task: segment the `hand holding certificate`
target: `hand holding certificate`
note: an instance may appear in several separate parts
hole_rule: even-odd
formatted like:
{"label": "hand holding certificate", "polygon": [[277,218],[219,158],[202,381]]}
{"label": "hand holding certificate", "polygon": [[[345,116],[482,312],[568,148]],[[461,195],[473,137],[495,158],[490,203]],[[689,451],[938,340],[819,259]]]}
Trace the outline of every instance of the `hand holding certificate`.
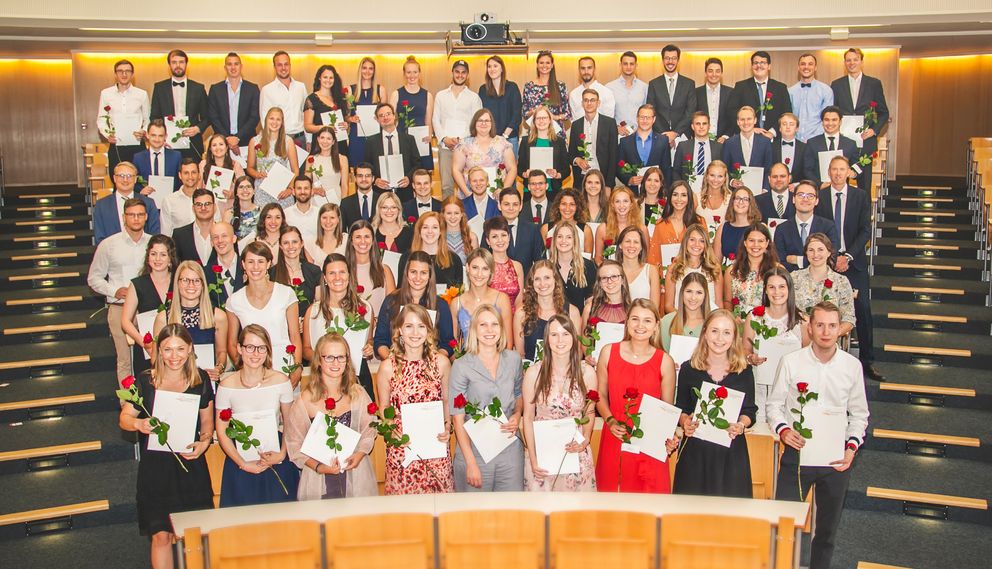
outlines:
{"label": "hand holding certificate", "polygon": [[847,426],[847,414],[845,408],[814,405],[804,410],[805,424],[812,436],[806,439],[805,444],[800,452],[800,466],[808,466],[829,467],[834,462],[844,460],[845,444],[845,437]]}
{"label": "hand holding certificate", "polygon": [[[361,437],[360,433],[334,420],[328,422],[328,415],[323,412],[317,412],[300,448],[300,452],[327,466],[332,466],[336,460],[343,471],[346,466],[345,460],[353,454]],[[332,422],[335,437],[334,441],[335,447],[331,448],[330,433]]]}
{"label": "hand holding certificate", "polygon": [[566,452],[566,447],[574,441],[585,440],[578,431],[578,427],[574,418],[569,417],[564,419],[533,421],[534,444],[539,468],[551,473],[564,474],[576,474],[580,472],[580,453]]}
{"label": "hand holding certificate", "polygon": [[294,177],[293,173],[289,168],[278,162],[274,162],[267,172],[260,185],[259,189],[270,195],[273,201],[278,201],[277,196],[284,190],[288,188]]}
{"label": "hand holding certificate", "polygon": [[738,420],[745,396],[743,392],[710,382],[703,381],[701,388],[692,388],[697,398],[697,403],[691,419],[700,423],[691,436],[729,448],[733,440],[727,430],[731,423]]}
{"label": "hand holding certificate", "polygon": [[666,442],[671,439],[675,438],[675,433],[681,413],[680,408],[646,394],[642,398],[639,410],[641,416],[640,427],[645,435],[641,438],[632,439],[632,444],[639,448],[640,452],[663,462],[667,460],[668,454]]}

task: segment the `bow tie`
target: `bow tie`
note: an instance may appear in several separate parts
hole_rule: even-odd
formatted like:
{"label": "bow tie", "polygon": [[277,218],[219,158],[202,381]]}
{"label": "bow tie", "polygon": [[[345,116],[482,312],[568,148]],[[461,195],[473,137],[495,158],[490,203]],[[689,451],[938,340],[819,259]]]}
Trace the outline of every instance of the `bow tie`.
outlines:
{"label": "bow tie", "polygon": [[800,83],[801,88],[809,88],[811,87],[811,83]]}
{"label": "bow tie", "polygon": [[432,203],[428,202],[427,203],[417,202],[418,209],[419,208],[430,208],[432,207]]}
{"label": "bow tie", "polygon": [[782,141],[782,145],[785,146],[794,146],[794,141],[790,142],[784,141]]}
{"label": "bow tie", "polygon": [[185,87],[185,81],[179,81],[181,82],[173,81],[172,84],[175,87]]}

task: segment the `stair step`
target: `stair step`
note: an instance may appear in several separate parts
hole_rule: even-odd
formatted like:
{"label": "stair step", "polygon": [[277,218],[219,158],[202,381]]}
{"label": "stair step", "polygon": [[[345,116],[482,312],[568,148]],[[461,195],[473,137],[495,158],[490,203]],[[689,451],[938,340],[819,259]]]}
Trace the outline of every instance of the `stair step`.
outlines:
{"label": "stair step", "polygon": [[937,348],[926,346],[911,346],[895,344],[884,344],[883,349],[888,352],[918,354],[959,357],[968,358],[972,357],[972,352],[967,350],[948,348]]}
{"label": "stair step", "polygon": [[874,274],[879,275],[930,278],[973,280],[982,280],[984,269],[984,262],[976,259],[951,259],[935,258],[915,259],[911,257],[883,255],[877,255],[874,260]]}
{"label": "stair step", "polygon": [[965,209],[960,211],[949,211],[941,209],[914,209],[887,207],[882,210],[882,219],[888,222],[906,222],[926,226],[932,224],[951,223],[965,224],[974,222],[976,212]]}
{"label": "stair step", "polygon": [[[872,306],[875,328],[893,328],[905,330],[971,334],[988,334],[992,328],[992,309],[972,305],[944,302],[940,303],[901,301],[892,300],[885,298],[873,298]],[[926,291],[906,290],[917,298],[916,293],[926,294]]]}
{"label": "stair step", "polygon": [[889,391],[935,395],[962,397],[976,397],[976,391],[973,389],[922,385],[897,383],[886,381],[879,384],[879,389],[883,391]]}
{"label": "stair step", "polygon": [[0,452],[0,462],[4,462],[33,459],[60,455],[73,454],[85,452],[98,451],[102,448],[100,441],[88,441],[82,442],[51,446],[31,448],[14,451]]}
{"label": "stair step", "polygon": [[90,361],[90,356],[85,354],[72,356],[63,356],[48,358],[0,362],[0,371],[7,370],[28,369],[42,367],[47,367],[77,363],[85,363]]}
{"label": "stair step", "polygon": [[857,569],[911,569],[906,567],[868,562],[863,561],[858,563]]}
{"label": "stair step", "polygon": [[78,503],[11,513],[0,515],[0,526],[26,523],[60,518],[110,510],[110,502],[104,499]]}
{"label": "stair step", "polygon": [[52,407],[74,404],[92,402],[96,399],[95,394],[91,393],[75,395],[8,402],[4,403],[0,402],[0,412],[5,412],[19,410],[25,410]]}
{"label": "stair step", "polygon": [[978,234],[975,225],[971,223],[942,223],[938,225],[926,225],[909,221],[887,221],[879,221],[876,225],[880,236],[887,237],[932,238],[966,240],[975,240]]}
{"label": "stair step", "polygon": [[981,446],[981,442],[979,438],[913,432],[876,428],[872,430],[872,436],[876,438],[896,439],[906,441],[931,443],[945,445],[952,445],[976,448]]}
{"label": "stair step", "polygon": [[882,400],[874,396],[875,391],[869,395],[871,406],[870,425],[872,436],[867,439],[866,448],[888,452],[942,455],[948,459],[960,459],[992,463],[992,434],[987,427],[988,417],[987,409],[908,404],[905,398],[899,401]]}
{"label": "stair step", "polygon": [[[148,547],[114,547],[113,544],[127,543],[132,544],[142,543],[148,539],[140,535],[137,524],[132,521],[109,520],[103,525],[92,525],[87,518],[95,515],[91,514],[74,520],[73,531],[23,538],[23,532],[10,532],[12,538],[4,542],[4,558],[17,560],[20,569],[62,566],[71,566],[75,569],[99,569],[115,567],[126,568],[150,567]],[[66,560],[59,564],[52,560]]]}
{"label": "stair step", "polygon": [[875,498],[953,507],[981,510],[988,510],[988,500],[973,498],[896,489],[873,487],[867,487],[867,497]]}
{"label": "stair step", "polygon": [[11,379],[31,377],[44,377],[49,378],[86,371],[105,370],[108,376],[113,377],[116,358],[114,347],[110,339],[102,338],[60,339],[40,342],[22,343],[14,349],[0,349],[0,379]]}
{"label": "stair step", "polygon": [[978,258],[980,244],[975,241],[967,241],[943,239],[929,239],[882,237],[875,240],[877,254],[883,256],[897,256],[919,258],[939,258],[943,259],[958,258],[974,260]]}
{"label": "stair step", "polygon": [[880,328],[876,326],[874,333],[875,356],[879,360],[942,366],[956,366],[970,368],[987,369],[992,368],[992,346],[988,333],[976,334],[968,334],[962,333],[948,334],[932,331]]}
{"label": "stair step", "polygon": [[85,310],[89,308],[92,312],[105,305],[105,298],[95,295],[87,285],[66,285],[51,289],[46,288],[32,289],[25,287],[16,292],[17,297],[6,299],[7,314],[24,314],[22,313],[74,310]]}
{"label": "stair step", "polygon": [[41,235],[21,236],[4,236],[0,235],[0,242],[9,241],[5,246],[17,249],[49,249],[57,247],[64,247],[72,245],[92,245],[93,241],[93,232],[85,229],[70,233],[48,234]]}
{"label": "stair step", "polygon": [[931,310],[930,306],[941,306],[949,304],[984,307],[989,291],[989,284],[980,281],[960,279],[885,275],[876,273],[871,280],[873,305],[875,300],[886,300],[908,302],[920,305],[927,304],[927,309],[921,306],[920,310]]}

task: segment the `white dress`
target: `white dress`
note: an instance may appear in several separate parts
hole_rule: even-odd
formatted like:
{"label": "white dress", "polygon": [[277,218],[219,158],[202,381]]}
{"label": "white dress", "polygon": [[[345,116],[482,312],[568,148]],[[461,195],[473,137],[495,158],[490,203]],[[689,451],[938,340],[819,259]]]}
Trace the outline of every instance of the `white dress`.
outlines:
{"label": "white dress", "polygon": [[[233,388],[221,386],[217,388],[215,403],[216,409],[231,409],[235,418],[242,414],[269,411],[277,430],[281,429],[281,424],[284,419],[280,415],[280,405],[284,403],[291,404],[294,400],[294,393],[291,382],[285,381],[280,383],[252,388]],[[277,437],[275,441],[264,441],[260,448],[262,452],[273,451],[279,452],[279,441]],[[246,457],[241,445],[234,445],[246,460],[255,460],[255,451],[250,451]],[[263,430],[257,419],[248,423]],[[272,445],[276,448],[267,448]]]}
{"label": "white dress", "polygon": [[269,335],[272,345],[272,364],[274,369],[280,369],[286,356],[286,347],[290,344],[289,327],[286,317],[286,310],[290,305],[299,302],[292,288],[278,283],[273,283],[273,289],[268,302],[263,308],[259,309],[251,305],[247,296],[247,287],[242,288],[231,296],[226,305],[226,310],[237,316],[243,329],[251,324],[257,324],[265,328]]}
{"label": "white dress", "polygon": [[[305,250],[311,258],[313,263],[319,267],[323,268],[323,263],[328,254],[322,248],[317,245],[315,241],[307,241],[304,245]],[[343,232],[341,242],[333,252],[344,255],[346,252],[346,248],[348,241],[348,234]]]}
{"label": "white dress", "polygon": [[[335,172],[330,156],[326,156],[314,155],[315,160],[312,166],[321,168],[323,175],[318,177],[311,175],[314,180],[314,187],[322,187],[325,191],[327,197],[314,194],[312,199],[314,206],[318,208],[327,203],[341,204],[341,176],[339,172]],[[308,163],[307,170],[309,171],[311,166]]]}
{"label": "white dress", "polygon": [[[697,201],[696,213],[704,219],[704,221],[711,232],[724,220],[730,201],[729,196],[717,209],[712,209],[704,208],[699,195],[696,195]],[[714,218],[719,217],[721,222],[717,222]],[[712,234],[709,239],[712,241]]]}
{"label": "white dress", "polygon": [[651,285],[649,279],[649,271],[650,265],[645,264],[636,278],[629,282],[629,291],[631,300],[642,299],[650,300]]}
{"label": "white dress", "polygon": [[370,265],[366,263],[364,264],[356,264],[355,269],[355,274],[357,278],[357,284],[363,287],[364,292],[359,295],[372,306],[373,314],[379,314],[381,306],[385,297],[385,287],[374,287],[370,274]]}

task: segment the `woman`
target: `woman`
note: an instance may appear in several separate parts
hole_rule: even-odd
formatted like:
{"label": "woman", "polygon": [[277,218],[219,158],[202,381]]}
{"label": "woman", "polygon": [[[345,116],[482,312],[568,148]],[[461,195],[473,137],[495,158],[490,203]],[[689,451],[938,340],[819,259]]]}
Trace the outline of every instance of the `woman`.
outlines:
{"label": "woman", "polygon": [[[583,351],[573,322],[564,314],[556,314],[549,321],[543,338],[545,355],[543,360],[529,367],[525,373],[522,390],[524,405],[523,432],[527,441],[524,473],[526,490],[531,491],[596,491],[596,483],[592,452],[590,447],[595,419],[595,407],[587,401],[588,388],[596,384],[596,375],[593,368],[583,363]],[[579,453],[579,472],[559,475],[554,471],[539,466],[534,431],[535,421],[568,419],[587,421],[576,428],[582,435],[582,442],[570,442],[564,446],[566,453]]]}
{"label": "woman", "polygon": [[[312,92],[305,100],[303,110],[304,131],[311,134],[311,148],[315,150],[318,146],[318,136],[325,127],[329,128],[334,139],[334,145],[340,153],[347,155],[348,149],[347,131],[348,126],[344,119],[347,107],[347,101],[344,94],[344,86],[338,73],[332,65],[323,64],[317,69],[313,82]],[[340,121],[330,124],[325,122],[326,113],[335,113]],[[339,143],[336,134],[341,132],[345,135]]]}
{"label": "woman", "polygon": [[761,215],[751,190],[745,187],[734,190],[730,208],[726,212],[726,216],[717,228],[712,243],[712,249],[717,259],[730,259],[731,255],[737,256],[738,246],[751,226],[761,223]]}
{"label": "woman", "polygon": [[549,211],[548,220],[541,228],[542,236],[547,244],[547,239],[553,237],[555,225],[565,221],[575,224],[578,230],[578,249],[591,257],[593,246],[593,234],[589,225],[585,224],[586,214],[584,209],[580,207],[583,202],[578,192],[571,188],[565,188],[558,192]]}
{"label": "woman", "polygon": [[411,250],[413,238],[413,231],[410,220],[405,220],[401,217],[402,205],[396,194],[392,192],[384,192],[376,204],[372,224],[375,229],[375,239],[377,243],[385,243],[386,250],[397,252],[405,252]]}
{"label": "woman", "polygon": [[[207,148],[199,165],[204,186],[214,192],[218,200],[224,200],[225,209],[230,207],[231,200],[235,195],[235,185],[234,180],[240,179],[245,173],[241,165],[233,160],[230,154],[230,149],[224,135],[218,134],[212,134],[208,141]],[[217,167],[234,171],[231,188],[222,188],[212,189],[209,184],[209,180],[212,170]]]}
{"label": "woman", "polygon": [[582,315],[585,326],[590,326],[590,319],[594,317],[604,322],[621,324],[626,320],[631,303],[628,283],[621,264],[612,260],[607,260],[599,267],[596,280],[591,298],[586,302]]}
{"label": "woman", "polygon": [[[523,444],[516,436],[523,407],[521,385],[522,375],[522,361],[518,353],[506,348],[508,331],[503,327],[502,320],[492,305],[482,305],[476,309],[470,325],[465,355],[455,361],[451,368],[449,402],[457,442],[454,461],[454,484],[457,492],[523,491]],[[514,438],[513,442],[489,462],[484,462],[465,428],[466,419],[464,401],[473,402],[483,407],[487,407],[498,398],[505,421],[498,429],[509,438]]]}
{"label": "woman", "polygon": [[[396,111],[397,115],[397,127],[400,132],[409,134],[408,127],[427,127],[427,132],[419,142],[430,145],[433,134],[432,122],[434,99],[432,94],[421,85],[421,65],[413,55],[407,57],[402,67],[404,79],[404,85],[400,87],[390,95],[389,102]],[[434,171],[433,156],[429,152],[427,156],[421,156],[419,168]]]}
{"label": "woman", "polygon": [[369,222],[361,219],[352,224],[349,233],[350,237],[346,245],[345,255],[349,267],[353,268],[357,287],[369,302],[375,314],[379,314],[383,299],[396,289],[395,277],[391,268],[384,264],[381,257],[381,252],[374,240],[374,230]]}
{"label": "woman", "polygon": [[485,221],[483,233],[485,241],[491,250],[494,262],[494,269],[492,277],[492,287],[503,292],[509,297],[510,307],[515,311],[517,304],[517,297],[522,289],[524,272],[521,263],[509,257],[508,252],[511,237],[509,225],[504,217],[498,216]]}
{"label": "woman", "polygon": [[645,172],[641,181],[639,202],[641,214],[648,232],[652,237],[656,225],[662,218],[665,202],[662,198],[665,188],[664,177],[659,167],[651,166]]}
{"label": "woman", "polygon": [[374,343],[376,354],[380,360],[388,359],[392,343],[392,322],[402,307],[408,304],[418,304],[433,313],[432,318],[438,331],[438,347],[450,356],[454,352],[453,344],[457,344],[454,335],[452,314],[447,302],[436,294],[437,287],[432,267],[434,262],[429,255],[422,251],[414,251],[410,256],[404,268],[404,276],[398,289],[386,297],[382,304],[375,330]]}
{"label": "woman", "polygon": [[448,247],[464,264],[469,254],[479,246],[478,237],[470,231],[462,201],[458,196],[452,195],[443,200],[441,206],[441,211],[446,243]]}
{"label": "woman", "polygon": [[499,189],[514,187],[517,173],[516,161],[512,147],[506,139],[494,133],[494,117],[491,111],[484,108],[475,112],[469,126],[470,136],[460,142],[453,152],[453,178],[461,197],[467,197],[471,194],[468,185],[468,172],[475,167],[496,169],[497,174],[491,183],[495,185],[502,172],[502,185]]}
{"label": "woman", "polygon": [[807,238],[805,253],[809,265],[792,273],[797,307],[806,314],[810,313],[814,305],[826,299],[837,305],[841,312],[841,323],[839,335],[843,336],[850,333],[856,325],[854,306],[854,292],[847,277],[833,270],[835,259],[833,246],[829,238],[821,233],[814,233]]}
{"label": "woman", "polygon": [[[513,319],[513,312],[511,300],[506,293],[491,286],[496,269],[494,255],[487,250],[479,248],[470,253],[468,257],[467,269],[468,285],[467,290],[452,300],[451,309],[457,323],[457,330],[460,343],[464,343],[467,339],[471,318],[478,306],[485,304],[495,306],[506,328],[510,330]],[[512,339],[508,339],[508,346],[513,347]]]}
{"label": "woman", "polygon": [[517,84],[506,79],[506,66],[501,56],[495,55],[488,58],[486,64],[486,83],[480,87],[478,91],[483,107],[491,112],[494,118],[493,132],[505,138],[512,146],[514,155],[518,155],[519,139],[517,134],[522,118],[522,102],[521,93]]}
{"label": "woman", "polygon": [[[710,313],[703,325],[703,335],[691,358],[680,367],[676,405],[682,411],[679,421],[687,440],[682,448],[676,468],[673,493],[682,494],[752,498],[753,494],[748,448],[744,431],[755,422],[754,384],[752,372],[746,361],[737,322],[730,310],[720,309]],[[695,416],[697,401],[693,389],[702,390],[703,382],[708,382],[744,393],[743,405],[738,416],[723,417],[731,423],[725,431],[732,441],[729,447],[703,440],[691,440],[700,423]],[[703,397],[709,398],[709,393],[703,393]]]}
{"label": "woman", "polygon": [[292,172],[294,179],[299,173],[299,162],[297,156],[297,148],[292,138],[285,133],[283,110],[277,106],[269,109],[262,124],[261,132],[250,140],[247,161],[247,173],[254,179],[256,187],[256,200],[261,206],[278,201],[283,208],[293,204],[291,185],[279,190],[278,195],[272,195],[261,189],[262,182],[277,162]]}
{"label": "woman", "polygon": [[711,303],[708,290],[708,284],[703,274],[694,272],[685,274],[681,284],[676,310],[665,315],[661,320],[662,345],[666,352],[670,350],[672,336],[679,335],[700,338],[703,323],[711,310]]}
{"label": "woman", "polygon": [[436,212],[427,212],[419,217],[414,227],[411,248],[402,255],[399,262],[399,271],[401,275],[405,275],[404,268],[413,252],[422,251],[430,256],[435,275],[435,282],[441,285],[458,287],[462,284],[463,274],[463,266],[460,258],[449,249],[446,242],[440,242],[441,215]]}
{"label": "woman", "polygon": [[365,161],[365,147],[367,136],[372,135],[361,128],[359,118],[356,113],[356,105],[376,105],[386,100],[384,87],[376,81],[376,63],[372,58],[366,56],[361,59],[359,64],[357,82],[351,85],[348,91],[343,92],[349,104],[350,114],[347,119],[350,124],[348,156],[350,164],[358,164]]}
{"label": "woman", "polygon": [[327,203],[340,204],[342,196],[349,187],[349,162],[346,154],[339,152],[339,146],[335,132],[332,127],[320,127],[314,136],[314,141],[311,151],[311,155],[307,157],[305,165],[305,173],[312,178],[313,186],[313,205],[319,207]]}
{"label": "woman", "polygon": [[298,311],[302,315],[315,299],[315,291],[321,279],[321,272],[318,266],[307,261],[302,255],[304,246],[302,235],[296,227],[289,226],[282,230],[280,240],[280,249],[281,253],[269,273],[269,278],[274,282],[290,287],[299,301]]}
{"label": "woman", "polygon": [[[607,211],[606,222],[597,227],[595,240],[595,260],[600,265],[604,260],[604,250],[611,245],[616,245],[620,231],[628,227],[634,227],[643,234],[645,243],[647,243],[648,235],[643,223],[642,217],[638,213],[636,209],[636,197],[630,189],[622,186],[614,189],[610,197],[610,206]],[[613,258],[613,254],[608,257]]]}
{"label": "woman", "polygon": [[581,328],[581,316],[578,309],[567,302],[563,283],[555,271],[554,265],[548,260],[539,260],[533,264],[527,278],[527,286],[523,293],[520,310],[517,310],[514,316],[514,346],[523,358],[530,361],[536,361],[537,343],[544,340],[548,324],[555,315],[563,315],[572,322],[573,331]]}
{"label": "woman", "polygon": [[319,207],[318,215],[317,240],[305,244],[305,252],[313,264],[320,266],[328,255],[332,253],[344,253],[347,247],[348,237],[343,231],[340,206],[333,203],[327,203]]}
{"label": "woman", "polygon": [[649,300],[659,307],[661,298],[660,279],[657,267],[646,262],[647,250],[647,242],[643,232],[632,226],[628,227],[622,230],[617,238],[618,246],[616,258],[621,264],[627,281],[629,285],[631,300],[642,298]]}
{"label": "woman", "polygon": [[563,134],[566,121],[570,120],[572,115],[569,105],[567,89],[565,83],[557,80],[556,75],[553,54],[549,51],[543,50],[538,53],[536,64],[536,79],[525,84],[523,95],[522,107],[524,118],[531,118],[539,107],[545,106],[551,111],[552,117]]}
{"label": "woman", "polygon": [[707,167],[697,204],[696,213],[703,218],[712,238],[718,225],[727,212],[731,197],[731,193],[728,183],[729,178],[727,165],[722,161],[713,159]]}
{"label": "woman", "polygon": [[[278,447],[267,448],[263,446],[246,449],[226,433],[231,418],[242,420],[257,432],[277,432],[277,426],[286,423],[293,400],[293,385],[285,375],[272,369],[274,354],[268,331],[263,325],[249,323],[236,337],[237,371],[225,377],[217,388],[216,403],[217,412],[216,429],[218,441],[225,455],[220,501],[220,507],[249,505],[291,501],[296,497],[300,471],[287,458],[286,440],[278,434]],[[251,414],[252,419],[245,418],[244,414]]]}
{"label": "woman", "polygon": [[683,181],[675,181],[670,188],[662,212],[662,217],[656,226],[650,241],[650,245],[647,262],[654,265],[664,268],[671,264],[671,259],[677,249],[669,246],[664,253],[662,247],[680,244],[688,227],[695,224],[704,225],[704,220],[696,214],[695,195],[687,183]]}
{"label": "woman", "polygon": [[[356,381],[347,342],[338,334],[327,334],[318,340],[311,366],[310,379],[292,406],[286,419],[285,434],[289,458],[302,472],[296,497],[299,501],[336,498],[374,496],[379,494],[371,454],[377,433],[370,423],[376,418],[368,412],[372,401],[368,394]],[[330,466],[302,453],[301,448],[312,423],[318,416],[318,412],[331,415],[340,427],[348,427],[361,434],[354,452],[349,456],[336,456]],[[328,410],[328,401],[333,401],[333,409]]]}
{"label": "woman", "polygon": [[549,247],[549,259],[563,281],[566,298],[570,304],[578,309],[584,308],[587,300],[591,296],[596,277],[597,269],[595,264],[583,256],[577,244],[578,230],[577,226],[572,222],[564,221],[556,225],[552,242]]}
{"label": "woman", "polygon": [[552,148],[552,167],[544,170],[549,180],[552,195],[556,194],[561,188],[563,179],[569,175],[569,161],[565,137],[558,134],[557,130],[553,124],[552,113],[548,107],[540,106],[533,111],[533,121],[534,127],[530,129],[520,146],[518,165],[522,178],[527,181],[531,168],[531,155],[534,148]]}
{"label": "woman", "polygon": [[140,374],[136,381],[133,376],[125,379],[123,385],[126,390],[134,382],[146,408],[154,411],[156,395],[161,392],[182,393],[199,397],[195,439],[190,447],[176,450],[179,461],[168,453],[148,450],[148,444],[153,425],[142,409],[133,403],[122,404],[119,419],[119,427],[126,431],[139,433],[138,438],[137,510],[139,531],[151,539],[151,566],[156,569],[172,569],[174,563],[172,546],[176,536],[169,516],[173,513],[214,508],[210,476],[204,454],[211,444],[214,429],[213,388],[204,371],[196,369],[192,339],[181,325],[171,324],[164,327],[157,337],[160,355],[151,374]]}
{"label": "woman", "polygon": [[260,207],[254,202],[255,192],[254,183],[249,176],[239,176],[234,181],[235,199],[231,200],[232,206],[223,212],[222,219],[233,226],[236,235],[239,240],[243,240],[249,236],[257,233],[257,228],[260,217]]}
{"label": "woman", "polygon": [[[643,396],[647,395],[673,404],[675,391],[675,366],[671,357],[661,349],[658,310],[650,301],[639,299],[632,304],[625,328],[624,341],[605,346],[599,355],[596,367],[600,399],[596,406],[605,421],[596,466],[597,487],[600,492],[631,492],[667,494],[671,492],[668,463],[642,453],[624,453],[621,449],[623,438],[628,434],[632,424],[625,411],[629,400],[632,413],[638,413]],[[677,439],[671,439],[665,442],[669,454],[677,447]]]}
{"label": "woman", "polygon": [[279,242],[283,229],[287,227],[284,210],[278,203],[272,202],[262,207],[259,214],[259,220],[255,234],[247,236],[239,241],[238,249],[243,252],[251,242],[258,242],[268,247],[274,258],[279,255]]}
{"label": "woman", "polygon": [[597,225],[605,221],[607,211],[609,207],[610,187],[601,171],[596,169],[592,169],[585,173],[582,184],[582,200],[581,209],[585,212],[588,222],[593,223]]}
{"label": "woman", "polygon": [[150,369],[149,359],[154,357],[155,342],[145,342],[145,333],[152,333],[156,312],[164,312],[172,302],[173,270],[178,264],[174,242],[170,237],[159,234],[151,237],[146,248],[145,258],[138,276],[132,279],[128,287],[122,310],[121,327],[124,333],[133,340],[132,361],[135,375]]}
{"label": "woman", "polygon": [[[399,314],[393,324],[393,340],[389,358],[383,361],[377,373],[378,399],[380,408],[393,407],[396,411],[394,422],[398,428],[394,436],[403,436],[403,405],[433,402],[447,402],[449,398],[449,377],[451,365],[446,355],[436,348],[436,331],[426,310],[418,304],[408,304]],[[452,462],[449,455],[440,458],[418,459],[404,466],[405,455],[413,451],[408,447],[404,449],[386,446],[385,495],[440,493],[452,492],[454,488]],[[444,427],[436,439],[447,447],[450,435],[451,419],[447,405],[443,403]]]}
{"label": "woman", "polygon": [[743,314],[747,314],[751,309],[760,304],[763,294],[763,277],[766,273],[779,265],[777,252],[772,243],[771,236],[767,227],[760,221],[747,227],[735,255],[735,259],[724,276],[724,306],[729,306]]}
{"label": "woman", "polygon": [[[190,337],[194,347],[201,346],[202,353],[194,353],[197,366],[207,372],[210,380],[216,383],[227,365],[227,317],[223,309],[213,307],[205,282],[205,275],[202,267],[196,261],[182,261],[176,269],[172,289],[178,296],[179,302],[173,301],[167,310],[158,313],[155,319],[153,336],[157,337],[166,324],[178,324],[185,328]],[[212,355],[212,362],[200,361],[201,357],[205,359]]]}
{"label": "woman", "polygon": [[228,321],[228,354],[238,363],[236,354],[240,354],[241,328],[255,323],[265,329],[267,341],[271,336],[271,346],[275,351],[268,351],[272,358],[288,367],[297,366],[288,374],[294,388],[302,376],[301,364],[302,348],[299,321],[299,302],[293,288],[271,281],[268,275],[273,263],[271,252],[263,243],[254,242],[248,245],[241,254],[241,261],[247,284],[232,295],[226,305]]}
{"label": "woman", "polygon": [[701,225],[692,225],[687,228],[683,237],[679,251],[674,258],[665,275],[665,294],[664,311],[667,313],[675,311],[674,301],[679,297],[681,283],[685,275],[692,272],[699,272],[706,278],[708,291],[712,308],[722,308],[722,296],[717,296],[716,291],[723,290],[723,273],[720,263],[713,255],[708,242],[705,228]]}

